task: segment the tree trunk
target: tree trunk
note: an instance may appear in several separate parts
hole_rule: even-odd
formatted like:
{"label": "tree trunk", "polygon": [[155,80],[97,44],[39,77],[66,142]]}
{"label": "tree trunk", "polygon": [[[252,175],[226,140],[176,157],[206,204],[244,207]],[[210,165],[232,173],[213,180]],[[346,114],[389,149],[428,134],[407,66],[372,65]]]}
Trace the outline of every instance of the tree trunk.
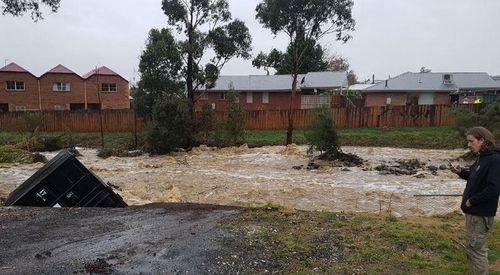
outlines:
{"label": "tree trunk", "polygon": [[288,125],[287,132],[286,145],[293,143],[293,128],[294,130],[293,120],[295,108],[295,103],[294,105],[297,86],[297,81],[298,73],[296,69],[294,69],[293,75],[292,90],[290,103],[288,115]]}
{"label": "tree trunk", "polygon": [[188,45],[187,68],[187,76],[186,80],[187,92],[188,102],[190,106],[190,113],[192,119],[194,116],[194,103],[193,80],[193,63],[194,63],[192,50],[191,46],[193,42],[193,18],[194,6],[191,2],[190,13],[190,21],[188,27],[187,25]]}

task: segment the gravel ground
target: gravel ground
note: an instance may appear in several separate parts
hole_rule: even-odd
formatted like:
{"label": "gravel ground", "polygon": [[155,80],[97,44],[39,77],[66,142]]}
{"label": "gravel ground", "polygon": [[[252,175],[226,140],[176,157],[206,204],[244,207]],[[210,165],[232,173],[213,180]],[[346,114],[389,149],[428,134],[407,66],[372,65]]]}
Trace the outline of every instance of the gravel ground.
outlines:
{"label": "gravel ground", "polygon": [[0,274],[186,274],[219,274],[217,258],[223,249],[220,240],[231,236],[217,225],[226,218],[239,213],[240,208],[193,204],[154,204],[120,209],[87,208],[0,208]]}

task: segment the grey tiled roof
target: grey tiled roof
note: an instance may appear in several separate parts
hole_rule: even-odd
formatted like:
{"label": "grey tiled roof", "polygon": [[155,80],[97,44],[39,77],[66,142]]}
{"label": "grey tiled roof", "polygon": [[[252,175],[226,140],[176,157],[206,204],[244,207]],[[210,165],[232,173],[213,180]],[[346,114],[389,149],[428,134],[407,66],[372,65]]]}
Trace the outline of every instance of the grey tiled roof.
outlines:
{"label": "grey tiled roof", "polygon": [[[366,92],[399,91],[454,91],[458,89],[495,89],[499,87],[497,83],[486,73],[478,72],[479,73],[462,72],[440,73],[416,73],[408,72],[387,80],[387,87],[386,85],[386,80],[376,84],[364,90]],[[443,75],[448,74],[452,75],[452,84],[443,84]]]}
{"label": "grey tiled roof", "polygon": [[[293,81],[292,75],[252,75],[248,76],[221,76],[217,79],[215,87],[207,91],[228,91],[231,86],[237,91],[287,91],[291,90],[292,79]],[[297,80],[297,89],[330,88],[338,88],[347,86],[347,76],[346,72],[312,72],[307,74],[299,74]]]}

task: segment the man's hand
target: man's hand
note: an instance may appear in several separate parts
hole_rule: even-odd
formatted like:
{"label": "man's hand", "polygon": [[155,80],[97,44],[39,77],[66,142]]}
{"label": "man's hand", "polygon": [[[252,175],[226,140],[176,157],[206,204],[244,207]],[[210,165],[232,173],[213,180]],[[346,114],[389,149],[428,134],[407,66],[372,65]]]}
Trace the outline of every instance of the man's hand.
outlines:
{"label": "man's hand", "polygon": [[458,166],[449,165],[449,170],[454,173],[457,174],[459,174],[462,170],[462,168],[461,167],[457,165]]}
{"label": "man's hand", "polygon": [[472,207],[472,206],[469,200],[467,200],[465,204],[466,204],[466,207]]}

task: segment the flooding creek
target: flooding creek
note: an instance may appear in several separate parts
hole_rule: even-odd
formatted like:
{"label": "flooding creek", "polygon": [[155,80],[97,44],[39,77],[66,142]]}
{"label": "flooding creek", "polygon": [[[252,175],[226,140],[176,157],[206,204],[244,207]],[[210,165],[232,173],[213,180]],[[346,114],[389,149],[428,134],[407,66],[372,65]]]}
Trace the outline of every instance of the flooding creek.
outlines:
{"label": "flooding creek", "polygon": [[[124,158],[113,157],[106,159],[97,158],[97,150],[77,148],[82,155],[78,159],[105,182],[110,182],[119,189],[115,190],[122,196],[129,205],[139,205],[157,202],[178,202],[201,203],[240,206],[262,206],[270,203],[303,210],[320,210],[353,212],[392,213],[398,216],[443,214],[459,210],[460,197],[446,196],[426,196],[422,197],[417,195],[460,195],[466,183],[449,171],[437,169],[434,173],[427,169],[422,169],[415,175],[404,175],[384,174],[374,168],[381,165],[391,166],[395,161],[416,159],[430,166],[438,167],[452,161],[464,153],[464,150],[426,150],[391,148],[359,147],[342,147],[343,152],[356,154],[367,162],[361,167],[335,167],[329,162],[315,161],[321,166],[317,169],[305,169],[310,158],[306,153],[307,146],[269,146],[257,148],[237,147],[220,149],[205,147],[194,148],[191,152],[177,153],[166,156],[144,156]],[[4,198],[40,168],[44,165],[42,163],[28,165],[10,164],[0,164],[0,197]],[[43,153],[49,159],[57,153]],[[292,168],[303,165],[302,169]]]}

